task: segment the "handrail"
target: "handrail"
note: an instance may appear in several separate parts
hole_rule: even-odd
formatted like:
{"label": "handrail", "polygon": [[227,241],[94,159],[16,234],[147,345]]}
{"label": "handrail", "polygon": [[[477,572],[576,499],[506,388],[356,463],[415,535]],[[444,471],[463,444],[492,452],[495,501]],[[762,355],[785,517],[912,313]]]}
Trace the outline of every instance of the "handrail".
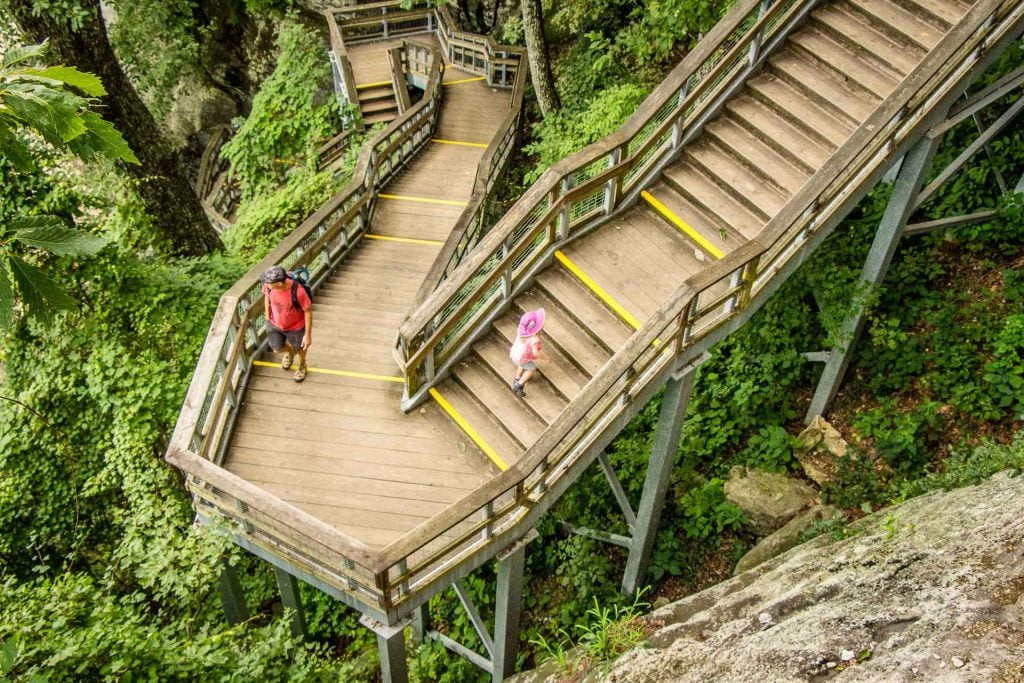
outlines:
{"label": "handrail", "polygon": [[213,510],[241,522],[250,533],[261,535],[276,547],[289,547],[298,558],[307,538],[316,540],[320,549],[309,562],[327,562],[339,583],[356,592],[379,594],[375,562],[364,544],[258,489],[218,465],[222,462],[248,375],[265,342],[264,307],[260,274],[276,263],[288,268],[309,267],[314,289],[334,270],[368,229],[376,200],[377,187],[387,182],[432,136],[441,107],[443,66],[440,57],[430,60],[425,97],[363,146],[350,183],[331,198],[223,295],[218,306],[167,451],[166,459],[184,472],[197,508]]}
{"label": "handrail", "polygon": [[658,162],[667,163],[678,153],[687,135],[695,131],[766,54],[766,47],[798,21],[815,2],[788,0],[769,7],[761,0],[741,0],[730,11],[647,98],[619,130],[549,168],[511,208],[450,277],[401,325],[395,356],[405,375],[407,399],[402,409],[410,409],[423,399],[444,368],[471,339],[478,321],[502,308],[559,244],[607,219],[630,199],[629,195]]}
{"label": "handrail", "polygon": [[209,192],[214,177],[224,170],[225,162],[219,158],[219,150],[230,138],[232,134],[232,128],[228,125],[221,125],[216,127],[213,134],[204,149],[200,163],[195,186],[196,195],[202,199],[206,197]]}
{"label": "handrail", "polygon": [[[483,551],[516,537],[552,500],[545,493],[558,488],[617,419],[621,419],[637,396],[650,396],[667,376],[700,348],[727,334],[726,324],[753,313],[781,280],[840,220],[898,153],[904,151],[926,129],[936,107],[954,101],[972,67],[1024,28],[1024,5],[1014,0],[984,0],[973,6],[922,62],[767,225],[756,238],[689,279],[677,289],[581,391],[561,415],[510,469],[382,551],[389,568],[392,603],[443,577],[454,567]],[[516,253],[519,245],[504,245],[509,235],[495,229],[467,262],[460,279],[479,276],[470,264],[505,255],[487,251],[483,245],[498,241],[508,253]],[[546,221],[560,221],[564,211],[554,203],[542,205]],[[459,287],[454,277],[437,292],[437,301],[445,301],[446,292]],[[551,192],[550,178],[566,177],[565,169],[550,170],[544,192]],[[574,159],[592,160],[597,152],[585,150]],[[737,12],[749,11],[753,3],[739,4]],[[526,231],[523,240],[545,232]],[[527,196],[544,195],[533,187]],[[475,303],[486,307],[487,300],[480,298]],[[741,25],[725,19],[727,27]]]}
{"label": "handrail", "polygon": [[337,95],[342,99],[344,104],[341,108],[342,123],[343,127],[352,128],[360,132],[366,129],[361,114],[351,116],[347,115],[347,110],[351,107],[358,107],[359,100],[354,75],[342,31],[337,24],[334,14],[330,11],[323,11],[327,24],[331,49],[328,54],[331,61]]}

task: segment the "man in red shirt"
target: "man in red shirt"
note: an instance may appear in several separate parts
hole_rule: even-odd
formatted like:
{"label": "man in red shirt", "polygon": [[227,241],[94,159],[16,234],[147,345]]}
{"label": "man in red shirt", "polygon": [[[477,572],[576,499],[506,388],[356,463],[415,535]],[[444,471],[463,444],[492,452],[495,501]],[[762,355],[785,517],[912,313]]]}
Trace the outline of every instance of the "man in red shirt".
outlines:
{"label": "man in red shirt", "polygon": [[[272,266],[260,278],[264,285],[265,313],[269,345],[275,353],[284,353],[280,366],[287,371],[293,364],[293,357],[297,356],[297,365],[293,377],[296,382],[304,381],[307,373],[305,358],[311,343],[312,319],[311,301],[304,288],[294,281],[281,266]],[[296,297],[293,303],[293,288]]]}

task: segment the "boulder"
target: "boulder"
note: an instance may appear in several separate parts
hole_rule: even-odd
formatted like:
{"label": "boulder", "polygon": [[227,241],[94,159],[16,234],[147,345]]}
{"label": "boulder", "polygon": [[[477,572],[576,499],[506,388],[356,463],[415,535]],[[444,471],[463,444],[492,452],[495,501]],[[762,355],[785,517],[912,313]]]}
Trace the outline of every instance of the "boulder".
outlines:
{"label": "boulder", "polygon": [[847,455],[848,444],[837,431],[819,415],[815,417],[811,423],[798,437],[798,444],[795,450],[795,455],[809,478],[820,485],[834,481],[838,466],[838,459]]}
{"label": "boulder", "polygon": [[742,467],[734,467],[724,487],[725,497],[744,511],[753,530],[763,537],[770,534],[781,527],[816,498],[817,492],[809,485],[782,474]]}
{"label": "boulder", "polygon": [[779,555],[797,545],[802,532],[816,522],[820,520],[830,519],[841,513],[836,509],[830,506],[817,505],[805,511],[798,514],[781,528],[763,539],[740,559],[734,571],[734,575],[748,570],[762,563]]}

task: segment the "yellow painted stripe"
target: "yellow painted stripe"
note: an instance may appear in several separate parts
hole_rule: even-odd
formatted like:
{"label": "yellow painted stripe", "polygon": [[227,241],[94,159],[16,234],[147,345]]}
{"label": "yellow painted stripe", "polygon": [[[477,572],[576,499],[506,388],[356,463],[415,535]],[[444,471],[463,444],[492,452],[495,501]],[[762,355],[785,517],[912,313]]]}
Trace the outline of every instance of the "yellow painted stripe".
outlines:
{"label": "yellow painted stripe", "polygon": [[469,437],[490,459],[500,470],[505,471],[509,467],[471,426],[466,421],[444,397],[434,388],[430,388],[429,393],[437,402],[440,406],[459,426]]}
{"label": "yellow painted stripe", "polygon": [[442,82],[442,85],[445,86],[465,83],[474,82],[485,80],[484,76],[475,77],[469,78]]}
{"label": "yellow painted stripe", "polygon": [[380,87],[387,85],[392,85],[392,81],[388,80],[386,81],[382,81],[355,85],[356,90],[369,89],[369,88]]}
{"label": "yellow painted stripe", "polygon": [[724,257],[724,253],[712,244],[702,235],[696,230],[685,222],[678,216],[647,191],[642,191],[641,195],[648,203],[697,244],[716,259],[720,259]]}
{"label": "yellow painted stripe", "polygon": [[382,194],[376,195],[380,198],[394,200],[398,200],[437,204],[462,207],[468,206],[468,202],[430,198],[400,195]]}
{"label": "yellow painted stripe", "polygon": [[[400,377],[388,376],[347,371],[319,368],[307,366],[307,371],[317,373],[339,376],[374,380],[400,383],[404,383],[404,378]],[[265,367],[280,367],[280,363],[276,363],[264,361],[254,361],[254,365]]]}
{"label": "yellow painted stripe", "polygon": [[464,146],[480,148],[485,148],[489,145],[482,143],[469,142],[459,141],[455,141],[443,139],[434,138],[431,142],[442,144]]}
{"label": "yellow painted stripe", "polygon": [[640,325],[639,321],[627,311],[612,297],[592,279],[587,275],[570,259],[560,250],[555,250],[555,258],[614,311],[628,324],[635,329],[639,329]]}
{"label": "yellow painted stripe", "polygon": [[438,247],[443,246],[444,242],[432,240],[399,237],[369,234],[368,234],[364,236],[368,239],[398,242],[416,244],[420,244]]}

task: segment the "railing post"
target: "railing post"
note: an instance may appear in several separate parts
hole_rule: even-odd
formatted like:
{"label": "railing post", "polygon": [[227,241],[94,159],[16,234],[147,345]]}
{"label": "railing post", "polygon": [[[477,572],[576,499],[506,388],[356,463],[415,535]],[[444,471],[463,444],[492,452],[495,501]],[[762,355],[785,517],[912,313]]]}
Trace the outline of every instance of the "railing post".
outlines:
{"label": "railing post", "polygon": [[685,117],[684,104],[689,94],[689,84],[690,80],[688,77],[680,89],[677,98],[677,103],[676,107],[677,113],[677,117],[672,127],[671,138],[671,145],[673,149],[677,149],[681,143],[683,130],[685,122]]}
{"label": "railing post", "polygon": [[291,631],[293,636],[305,636],[307,632],[303,607],[299,591],[299,587],[297,579],[285,570],[275,566],[274,570],[277,583],[281,596],[283,607],[292,610]]}
{"label": "railing post", "polygon": [[[760,55],[762,41],[763,31],[759,31],[751,42],[748,54],[748,66],[753,67],[756,63]],[[759,19],[763,17],[772,3],[772,0],[761,0],[758,17]]]}
{"label": "railing post", "polygon": [[[569,235],[569,210],[570,206],[568,202],[563,201],[563,206],[562,206],[557,219],[558,223],[556,233],[557,240],[560,242],[567,240]],[[570,188],[569,181],[569,177],[564,177],[560,184],[561,190],[560,197],[564,198]]]}
{"label": "railing post", "polygon": [[[618,201],[619,176],[617,175],[610,178],[605,184],[604,211],[606,215],[610,214],[614,209]],[[615,166],[621,161],[622,151],[622,147],[617,147],[609,153],[608,163],[609,169]]]}
{"label": "railing post", "polygon": [[[427,354],[424,359],[423,364],[424,372],[426,383],[432,382],[435,376],[435,346],[431,345]],[[423,342],[425,345],[433,332],[433,326],[432,321],[428,321],[423,330]]]}

